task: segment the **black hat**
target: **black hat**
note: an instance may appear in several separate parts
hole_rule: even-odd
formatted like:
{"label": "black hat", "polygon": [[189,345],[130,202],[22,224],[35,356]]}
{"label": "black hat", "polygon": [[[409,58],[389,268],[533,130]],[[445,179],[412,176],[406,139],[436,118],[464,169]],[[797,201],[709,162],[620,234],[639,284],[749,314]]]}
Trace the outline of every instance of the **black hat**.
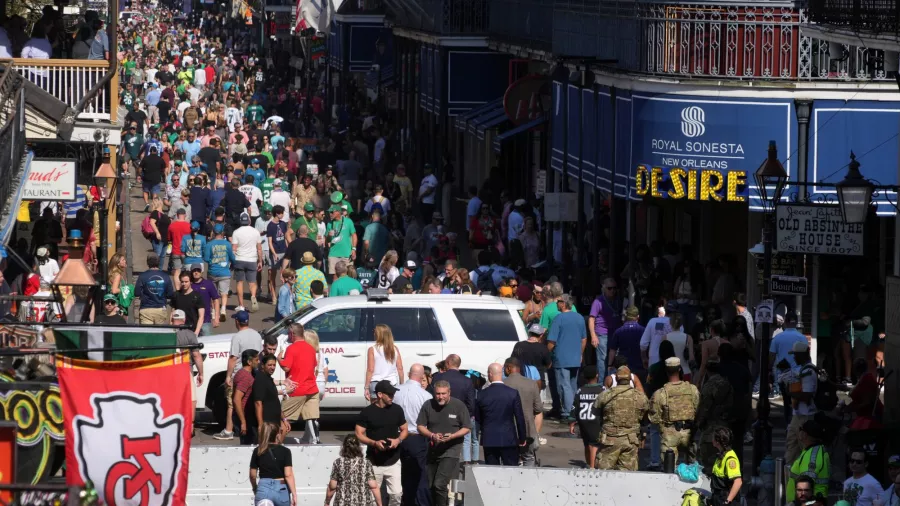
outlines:
{"label": "black hat", "polygon": [[376,385],[374,389],[376,393],[383,393],[392,398],[393,398],[397,390],[388,380],[380,380]]}

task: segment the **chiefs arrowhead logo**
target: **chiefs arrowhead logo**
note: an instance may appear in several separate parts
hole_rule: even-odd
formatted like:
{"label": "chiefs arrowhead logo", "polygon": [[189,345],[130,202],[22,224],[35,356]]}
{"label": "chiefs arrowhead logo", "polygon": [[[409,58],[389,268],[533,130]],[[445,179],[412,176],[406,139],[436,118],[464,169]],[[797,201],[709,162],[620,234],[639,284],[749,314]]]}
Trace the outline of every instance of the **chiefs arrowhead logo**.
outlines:
{"label": "chiefs arrowhead logo", "polygon": [[167,417],[161,411],[158,395],[138,395],[128,391],[91,395],[92,417],[80,415],[74,417],[74,448],[83,481],[92,481],[105,504],[112,506],[171,506],[176,484],[176,478],[181,467],[182,433],[185,422],[181,413]]}

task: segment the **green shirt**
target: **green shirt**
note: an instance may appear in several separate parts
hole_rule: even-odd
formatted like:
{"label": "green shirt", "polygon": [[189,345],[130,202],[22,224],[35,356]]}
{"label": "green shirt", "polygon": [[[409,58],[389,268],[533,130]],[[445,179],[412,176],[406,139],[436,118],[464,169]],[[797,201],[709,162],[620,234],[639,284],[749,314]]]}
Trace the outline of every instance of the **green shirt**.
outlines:
{"label": "green shirt", "polygon": [[[540,326],[544,328],[548,333],[550,329],[553,321],[559,313],[558,307],[556,302],[552,302],[544,307],[540,321]],[[574,304],[571,309],[572,311],[576,310]]]}
{"label": "green shirt", "polygon": [[376,269],[370,269],[365,267],[361,267],[357,269],[357,276],[360,282],[363,287],[367,288],[373,284],[375,280],[377,273]]}
{"label": "green shirt", "polygon": [[330,289],[329,296],[360,295],[363,291],[362,285],[357,280],[346,275],[344,275],[334,281]]}
{"label": "green shirt", "polygon": [[122,96],[122,104],[130,111],[134,111],[134,104],[136,99],[136,95],[132,92],[128,91],[123,91]]}
{"label": "green shirt", "polygon": [[143,145],[143,137],[139,134],[126,134],[123,138],[126,153],[130,156],[132,160],[137,161]]}
{"label": "green shirt", "polygon": [[306,219],[305,215],[299,215],[291,224],[291,228],[294,233],[298,233],[299,228],[303,225],[307,225],[308,231],[307,238],[315,240],[318,232],[318,225],[317,220],[313,218],[309,220]]}
{"label": "green shirt", "polygon": [[130,61],[126,61],[123,65],[125,69],[125,74],[130,77],[133,73],[133,71],[136,66],[136,62],[133,60],[128,60]]}
{"label": "green shirt", "polygon": [[262,198],[263,202],[268,202],[274,188],[274,178],[267,178],[260,183],[259,187],[262,194]]}
{"label": "green shirt", "polygon": [[376,265],[380,265],[382,258],[388,249],[390,241],[390,233],[386,227],[379,222],[373,222],[366,226],[364,234],[363,240],[369,242],[367,256],[374,259]]}
{"label": "green shirt", "polygon": [[263,121],[265,112],[262,106],[258,105],[252,105],[247,108],[245,114],[249,122],[258,121]]}
{"label": "green shirt", "polygon": [[275,161],[273,156],[270,152],[266,151],[265,151],[260,154],[268,159],[269,167],[273,167],[275,165]]}
{"label": "green shirt", "polygon": [[328,257],[349,258],[353,250],[352,237],[355,233],[355,227],[351,219],[345,217],[338,221],[337,220],[329,222],[326,228],[326,236],[330,231],[334,230],[334,236],[329,238],[330,246]]}

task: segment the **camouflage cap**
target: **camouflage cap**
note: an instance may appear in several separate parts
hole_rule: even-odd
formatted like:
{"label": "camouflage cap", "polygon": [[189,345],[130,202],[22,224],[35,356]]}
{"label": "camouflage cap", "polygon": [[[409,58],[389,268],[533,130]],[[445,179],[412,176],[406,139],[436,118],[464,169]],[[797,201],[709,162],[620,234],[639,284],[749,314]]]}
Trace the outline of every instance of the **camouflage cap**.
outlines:
{"label": "camouflage cap", "polygon": [[629,367],[625,365],[618,367],[615,374],[617,379],[630,379],[632,374]]}

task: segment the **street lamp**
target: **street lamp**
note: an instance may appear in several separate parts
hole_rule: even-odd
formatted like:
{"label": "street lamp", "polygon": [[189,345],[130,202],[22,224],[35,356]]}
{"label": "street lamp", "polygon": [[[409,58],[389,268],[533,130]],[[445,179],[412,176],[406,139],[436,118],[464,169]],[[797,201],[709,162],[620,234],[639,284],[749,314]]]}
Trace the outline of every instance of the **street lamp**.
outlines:
{"label": "street lamp", "polygon": [[[763,239],[764,254],[763,259],[764,276],[763,274],[764,292],[767,299],[770,292],[770,284],[773,246],[772,219],[775,209],[782,197],[788,177],[784,167],[778,159],[776,142],[770,140],[767,157],[755,174],[757,189],[764,208]],[[770,406],[769,399],[768,366],[761,367],[761,377],[759,395],[757,403],[757,421],[755,425],[753,460],[754,473],[758,474],[760,464],[764,456],[771,454],[771,426],[769,422]],[[770,335],[770,324],[763,321],[759,343],[759,357],[768,357]],[[762,358],[762,363],[767,364],[767,360]]]}
{"label": "street lamp", "polygon": [[839,202],[844,222],[850,224],[865,223],[871,201],[874,185],[863,177],[859,170],[860,164],[856,159],[855,154],[851,151],[850,156],[851,160],[847,174],[843,180],[836,184]]}
{"label": "street lamp", "polygon": [[101,198],[98,203],[99,207],[98,211],[99,215],[98,223],[99,229],[98,234],[100,243],[97,251],[98,263],[98,271],[100,290],[96,290],[94,300],[96,309],[102,308],[102,298],[109,289],[107,285],[108,281],[108,232],[107,228],[108,214],[108,200],[112,189],[112,184],[117,178],[116,172],[109,163],[104,163],[99,166],[97,171],[94,175],[94,181],[96,185],[100,190]]}

